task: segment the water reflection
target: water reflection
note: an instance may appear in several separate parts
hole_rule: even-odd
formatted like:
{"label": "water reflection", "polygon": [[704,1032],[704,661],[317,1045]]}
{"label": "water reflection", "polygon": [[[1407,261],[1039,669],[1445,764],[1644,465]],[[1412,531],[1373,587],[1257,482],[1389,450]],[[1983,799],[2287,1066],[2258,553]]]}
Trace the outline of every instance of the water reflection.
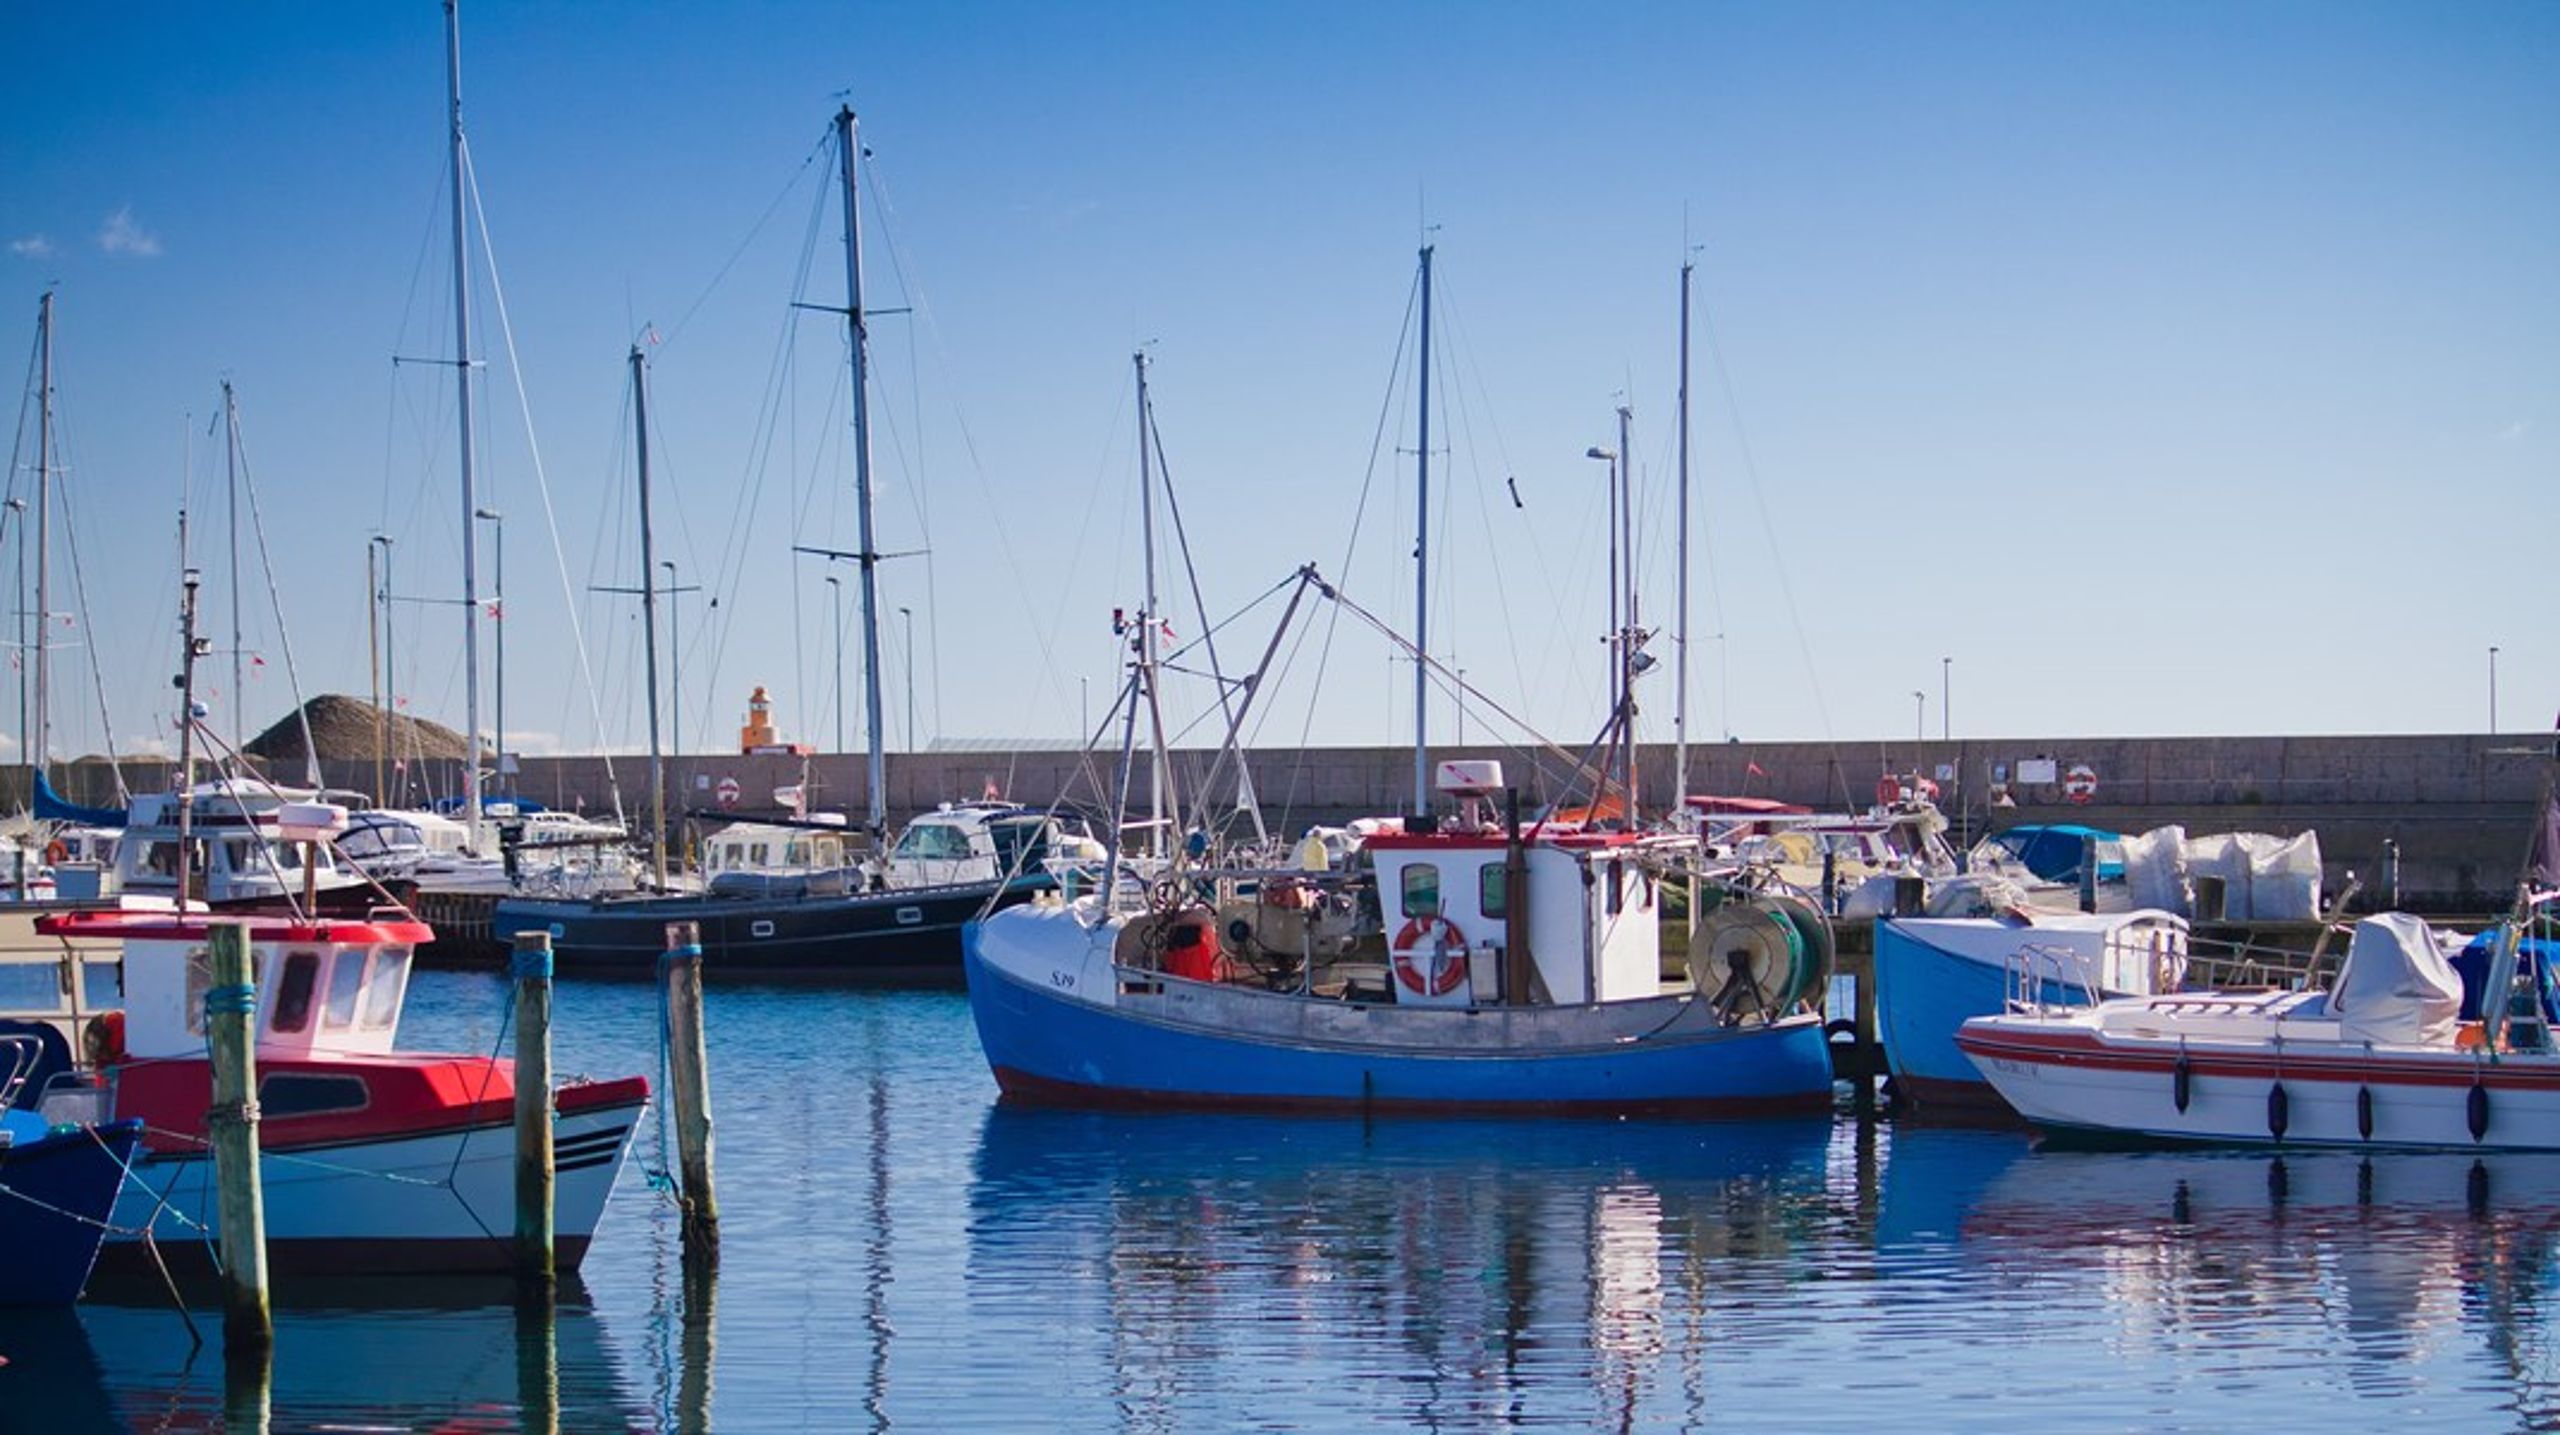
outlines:
{"label": "water reflection", "polygon": [[2098,1334],[2119,1361],[2188,1365],[2227,1379],[2255,1378],[2272,1352],[2337,1371],[2358,1396],[2408,1402],[2428,1394],[2443,1364],[2490,1357],[2480,1376],[2531,1426],[2560,1425],[2560,1365],[2553,1360],[2548,1309],[2560,1282],[2560,1156],[2498,1153],[2039,1152],[1992,1134],[1907,1130],[1892,1134],[1879,1248],[1947,1240],[1961,1262],[2055,1310],[2084,1303],[2106,1315]]}
{"label": "water reflection", "polygon": [[[378,1287],[312,1282],[274,1312],[275,1350],[264,1406],[274,1429],[486,1421],[491,1428],[599,1430],[645,1428],[652,1423],[624,1387],[614,1350],[582,1287],[565,1281],[554,1308],[518,1311],[511,1283],[405,1279],[394,1286],[396,1305],[372,1297]],[[242,1427],[229,1412],[254,1408],[258,1392],[225,1376],[218,1309],[198,1307],[189,1314],[205,1340],[198,1346],[179,1312],[168,1305],[91,1302],[70,1311],[0,1311],[0,1428],[52,1431]]]}
{"label": "water reflection", "polygon": [[[1354,1378],[1339,1387],[1295,1391],[1293,1408],[1316,1410],[1382,1378],[1395,1393],[1394,1419],[1432,1426],[1480,1426],[1573,1399],[1585,1420],[1614,1425],[1633,1418],[1675,1348],[1693,1365],[1668,1384],[1703,1399],[1706,1346],[1689,1328],[1710,1305],[1781,1298],[1796,1250],[1832,1224],[1830,1123],[1542,1123],[1096,1115],[995,1108],[984,1119],[971,1193],[968,1279],[972,1307],[986,1314],[1044,1309],[1109,1372],[1110,1398],[1131,1426],[1171,1425],[1233,1397],[1235,1384],[1283,1386],[1316,1361]],[[1059,1309],[1081,1292],[1093,1305],[1088,1322]],[[1374,1388],[1360,1406],[1363,1419],[1379,1415]]]}

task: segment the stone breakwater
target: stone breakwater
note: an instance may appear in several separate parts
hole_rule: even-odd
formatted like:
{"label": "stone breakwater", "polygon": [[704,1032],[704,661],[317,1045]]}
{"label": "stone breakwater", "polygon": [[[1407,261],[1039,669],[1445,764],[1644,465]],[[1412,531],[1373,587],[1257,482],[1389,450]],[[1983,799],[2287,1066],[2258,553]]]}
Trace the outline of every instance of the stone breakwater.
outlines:
{"label": "stone breakwater", "polygon": [[[1690,748],[1690,792],[1768,797],[1833,811],[1872,803],[1881,776],[1917,773],[1939,783],[1942,804],[1966,837],[2025,822],[2077,822],[2131,832],[2176,822],[2193,832],[2318,830],[2332,892],[2353,872],[2375,893],[2396,874],[2400,903],[2421,910],[2487,912],[2505,904],[2552,761],[2548,734],[2390,736],[1962,739],[1947,741],[1698,744]],[[1036,806],[1060,800],[1093,811],[1110,789],[1112,756],[1030,745],[946,742],[930,752],[891,754],[886,798],[892,817],[992,794]],[[1267,820],[1279,832],[1403,810],[1412,798],[1410,747],[1255,749],[1245,756]],[[671,759],[669,810],[719,812],[723,792],[735,792],[735,812],[773,811],[776,791],[805,782],[814,808],[861,812],[867,799],[862,755],[696,754]],[[515,788],[556,808],[643,811],[647,764],[635,754],[525,757]],[[1471,745],[1434,749],[1434,757],[1496,758],[1531,807],[1568,787],[1569,761],[1551,755]],[[1205,780],[1220,818],[1234,811],[1236,769],[1206,749],[1176,752],[1173,782],[1187,807]],[[394,801],[424,802],[460,791],[458,763],[414,760],[392,780]],[[1644,747],[1639,794],[1653,808],[1672,791],[1673,749],[1664,742]],[[57,783],[73,801],[113,800],[104,767],[83,762],[58,770]],[[374,762],[324,763],[331,785],[375,792]],[[139,790],[166,782],[165,768],[128,762],[125,780]],[[18,769],[0,787],[13,805],[24,806],[25,773]],[[1132,803],[1145,807],[1147,774],[1141,763]]]}

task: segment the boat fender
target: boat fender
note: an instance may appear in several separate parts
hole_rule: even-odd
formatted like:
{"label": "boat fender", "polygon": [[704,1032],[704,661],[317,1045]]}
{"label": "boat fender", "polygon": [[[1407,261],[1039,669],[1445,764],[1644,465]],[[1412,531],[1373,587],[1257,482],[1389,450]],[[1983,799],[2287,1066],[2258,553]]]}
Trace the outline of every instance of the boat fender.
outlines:
{"label": "boat fender", "polygon": [[2289,1100],[2284,1087],[2279,1082],[2271,1087],[2267,1100],[2267,1126],[2272,1137],[2280,1143],[2284,1137],[2289,1126]]}
{"label": "boat fender", "polygon": [[2475,1142],[2483,1140],[2490,1125],[2490,1100],[2486,1088],[2476,1078],[2469,1090],[2466,1105],[2466,1113],[2468,1129]]}
{"label": "boat fender", "polygon": [[2191,1100],[2191,1064],[2183,1052],[2177,1058],[2173,1066],[2173,1103],[2177,1112],[2183,1115],[2189,1108]]}
{"label": "boat fender", "polygon": [[2360,1138],[2370,1141],[2374,1130],[2374,1102],[2370,1087],[2360,1085],[2357,1095],[2357,1121]]}
{"label": "boat fender", "polygon": [[[1392,967],[1399,982],[1417,995],[1446,996],[1468,977],[1467,944],[1462,932],[1449,918],[1408,919],[1391,943]],[[1416,953],[1422,954],[1422,963],[1416,962]]]}

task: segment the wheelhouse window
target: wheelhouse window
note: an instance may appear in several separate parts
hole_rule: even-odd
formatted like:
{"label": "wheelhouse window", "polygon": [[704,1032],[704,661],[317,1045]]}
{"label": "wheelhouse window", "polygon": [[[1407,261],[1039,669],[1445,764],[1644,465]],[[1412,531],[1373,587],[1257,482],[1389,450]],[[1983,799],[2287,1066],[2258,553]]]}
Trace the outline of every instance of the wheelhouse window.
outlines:
{"label": "wheelhouse window", "polygon": [[[205,1001],[211,985],[209,948],[198,946],[190,949],[186,961],[186,1022],[189,1033],[200,1034],[205,1032]],[[254,989],[263,979],[263,953],[254,948],[250,952],[250,983]]]}
{"label": "wheelhouse window", "polygon": [[370,1030],[388,1029],[396,1025],[411,961],[411,951],[408,947],[386,946],[376,951],[370,980],[367,984],[362,1019],[363,1027]]}
{"label": "wheelhouse window", "polygon": [[1442,912],[1440,873],[1436,863],[1418,862],[1404,867],[1401,877],[1401,914],[1407,918],[1423,920],[1437,918]]}
{"label": "wheelhouse window", "polygon": [[308,1028],[320,970],[319,954],[309,950],[297,950],[287,954],[274,1000],[274,1007],[268,1025],[269,1030],[280,1033],[298,1033]]}
{"label": "wheelhouse window", "polygon": [[893,854],[898,858],[944,860],[965,858],[971,855],[968,837],[961,829],[944,823],[912,824],[902,836]]}
{"label": "wheelhouse window", "polygon": [[1503,920],[1508,916],[1507,883],[1507,867],[1503,862],[1483,864],[1479,870],[1479,907],[1484,916],[1491,920]]}
{"label": "wheelhouse window", "polygon": [[363,988],[363,975],[367,954],[363,948],[339,948],[332,957],[323,1015],[323,1029],[327,1031],[346,1031],[354,1025]]}

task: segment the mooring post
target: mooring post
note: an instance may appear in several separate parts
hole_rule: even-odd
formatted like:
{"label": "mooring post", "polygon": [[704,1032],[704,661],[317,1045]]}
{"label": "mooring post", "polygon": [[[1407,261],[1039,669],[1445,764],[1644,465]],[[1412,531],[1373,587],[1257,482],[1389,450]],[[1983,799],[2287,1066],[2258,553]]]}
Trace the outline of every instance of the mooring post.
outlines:
{"label": "mooring post", "polygon": [[713,1124],[710,1110],[702,1003],[699,923],[688,921],[667,923],[666,948],[661,959],[662,992],[667,1021],[669,1099],[675,1117],[684,1237],[688,1253],[716,1254],[718,1217],[713,1178]]}
{"label": "mooring post", "polygon": [[2099,839],[2093,835],[2083,835],[2078,886],[2079,908],[2084,913],[2095,913],[2097,909],[2097,895],[2099,856]]}
{"label": "mooring post", "polygon": [[549,931],[519,931],[513,939],[512,971],[515,981],[516,1052],[514,1077],[516,1154],[515,1211],[516,1269],[520,1280],[545,1292],[555,1281],[555,1187],[551,1025],[553,1004],[553,944]]}
{"label": "mooring post", "polygon": [[259,1148],[254,1047],[256,989],[250,974],[248,929],[238,923],[211,923],[209,932],[210,982],[205,994],[205,1018],[212,1069],[212,1103],[205,1117],[215,1166],[224,1300],[226,1361],[264,1362],[272,1346]]}

